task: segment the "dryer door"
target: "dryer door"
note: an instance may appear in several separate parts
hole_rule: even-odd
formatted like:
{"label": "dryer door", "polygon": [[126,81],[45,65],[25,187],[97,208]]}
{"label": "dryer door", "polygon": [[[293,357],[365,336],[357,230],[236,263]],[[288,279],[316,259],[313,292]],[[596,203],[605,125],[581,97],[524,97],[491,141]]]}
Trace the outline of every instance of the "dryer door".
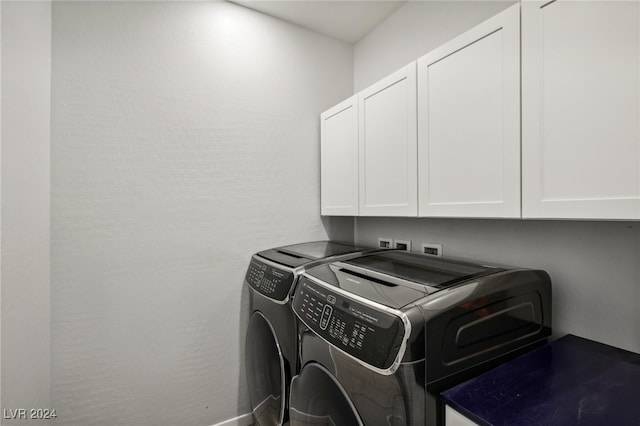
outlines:
{"label": "dryer door", "polygon": [[329,371],[321,365],[316,363],[311,363],[306,365],[298,376],[294,377],[291,386],[289,417],[291,426],[362,426],[363,424],[353,404],[341,385]]}
{"label": "dryer door", "polygon": [[272,426],[282,424],[285,410],[285,373],[283,356],[273,328],[269,321],[259,312],[254,312],[251,316],[247,332],[245,355],[250,398],[256,425]]}

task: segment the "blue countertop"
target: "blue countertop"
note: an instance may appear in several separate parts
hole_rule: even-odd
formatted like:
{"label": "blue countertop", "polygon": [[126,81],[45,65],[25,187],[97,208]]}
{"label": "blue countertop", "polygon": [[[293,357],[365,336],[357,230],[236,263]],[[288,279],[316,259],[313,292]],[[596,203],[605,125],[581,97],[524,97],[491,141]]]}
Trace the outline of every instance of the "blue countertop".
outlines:
{"label": "blue countertop", "polygon": [[444,401],[458,411],[480,425],[539,426],[569,426],[573,425],[598,426],[640,426],[640,355],[574,336],[568,335],[487,372],[442,393]]}

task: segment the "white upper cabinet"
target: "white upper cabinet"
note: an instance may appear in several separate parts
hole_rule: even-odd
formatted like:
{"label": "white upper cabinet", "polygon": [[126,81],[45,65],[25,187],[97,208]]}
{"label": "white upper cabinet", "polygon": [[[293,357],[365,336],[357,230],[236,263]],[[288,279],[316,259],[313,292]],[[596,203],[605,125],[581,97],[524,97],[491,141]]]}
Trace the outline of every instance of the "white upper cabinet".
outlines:
{"label": "white upper cabinet", "polygon": [[476,217],[508,217],[578,219],[640,219],[640,1],[547,1],[529,0],[513,6],[417,60],[375,84],[322,115],[322,215]]}
{"label": "white upper cabinet", "polygon": [[419,216],[476,217],[520,217],[520,6],[515,5],[431,52],[418,60]]}
{"label": "white upper cabinet", "polygon": [[359,114],[360,198],[360,207],[359,212],[361,216],[417,216],[417,145],[416,104],[416,64],[412,63],[359,93],[358,102]]}
{"label": "white upper cabinet", "polygon": [[353,96],[332,108],[321,115],[321,215],[358,215],[358,111],[357,96]]}
{"label": "white upper cabinet", "polygon": [[561,0],[553,2],[523,2],[522,32],[523,202],[523,216],[532,218],[640,219],[640,63],[640,7],[637,1],[604,1],[582,2]]}

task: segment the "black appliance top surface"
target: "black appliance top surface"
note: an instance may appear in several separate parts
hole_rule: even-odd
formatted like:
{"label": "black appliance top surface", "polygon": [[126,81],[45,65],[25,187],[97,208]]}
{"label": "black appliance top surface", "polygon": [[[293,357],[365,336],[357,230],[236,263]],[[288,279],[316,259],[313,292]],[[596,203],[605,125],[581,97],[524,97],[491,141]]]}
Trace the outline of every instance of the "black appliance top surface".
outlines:
{"label": "black appliance top surface", "polygon": [[348,292],[396,309],[403,307],[435,292],[472,279],[497,272],[501,269],[458,260],[454,260],[396,251],[385,252],[367,255],[352,259],[319,266],[308,270],[307,274],[333,286],[338,287]]}
{"label": "black appliance top surface", "polygon": [[364,250],[354,245],[344,243],[329,241],[316,241],[285,246],[262,251],[258,253],[259,256],[272,261],[289,267],[294,268],[319,260],[329,257],[347,254]]}
{"label": "black appliance top surface", "polygon": [[477,276],[484,275],[489,272],[494,272],[495,268],[458,260],[453,260],[395,251],[390,251],[361,257],[343,262],[409,281],[440,289],[448,287],[458,282]]}

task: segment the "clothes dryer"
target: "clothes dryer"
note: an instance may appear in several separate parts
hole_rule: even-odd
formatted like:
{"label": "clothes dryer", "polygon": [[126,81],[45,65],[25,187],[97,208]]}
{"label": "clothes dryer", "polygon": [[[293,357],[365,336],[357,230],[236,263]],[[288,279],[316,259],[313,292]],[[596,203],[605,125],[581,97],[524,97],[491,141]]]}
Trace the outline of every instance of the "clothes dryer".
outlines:
{"label": "clothes dryer", "polygon": [[439,396],[440,392],[545,342],[551,328],[551,283],[548,275],[540,270],[494,267],[465,261],[445,259],[394,251],[377,253],[323,265],[307,270],[300,279],[291,305],[299,321],[299,356],[301,369],[291,382],[290,417],[291,426],[434,426],[443,424],[443,405]]}
{"label": "clothes dryer", "polygon": [[289,386],[291,377],[296,374],[297,346],[296,322],[290,306],[289,300],[298,278],[305,268],[326,262],[362,254],[364,250],[350,244],[328,241],[316,241],[265,250],[253,255],[245,277],[245,285],[249,285],[250,301],[250,317],[247,331],[245,351],[245,361],[251,402],[256,425],[265,426],[283,425],[288,416],[287,406]]}

